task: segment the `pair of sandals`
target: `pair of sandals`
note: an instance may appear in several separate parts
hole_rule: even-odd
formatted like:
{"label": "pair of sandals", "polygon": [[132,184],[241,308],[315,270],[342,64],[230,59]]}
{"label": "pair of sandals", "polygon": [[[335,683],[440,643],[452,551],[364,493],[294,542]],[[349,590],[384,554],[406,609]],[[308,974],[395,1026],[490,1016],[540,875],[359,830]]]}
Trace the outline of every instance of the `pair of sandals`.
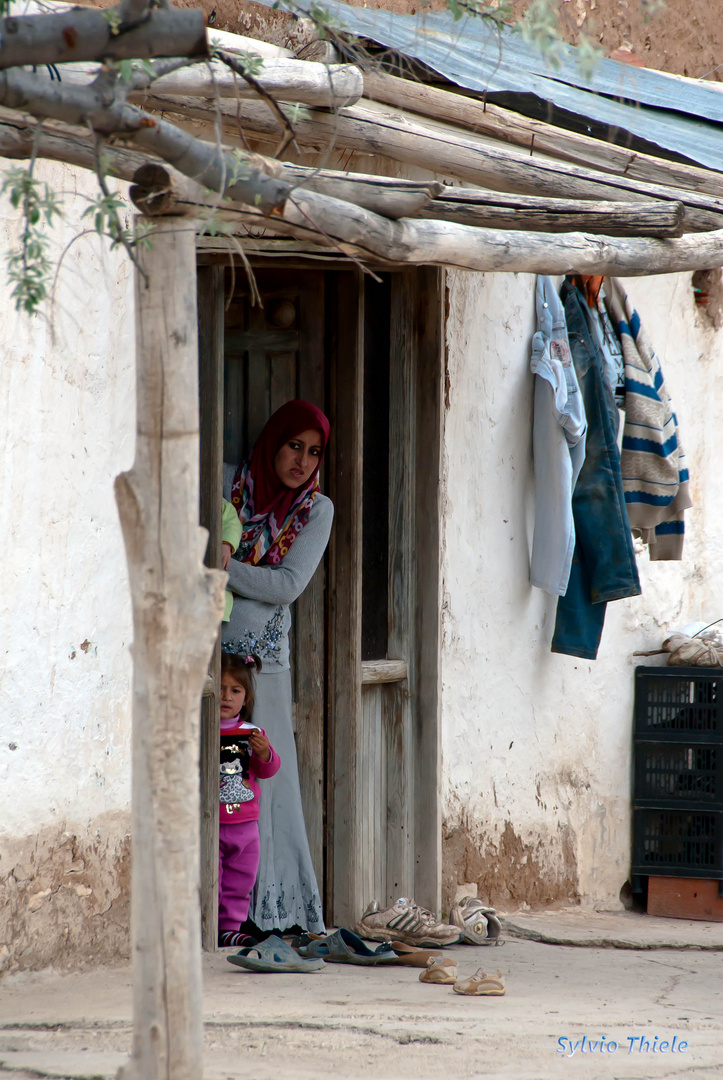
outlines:
{"label": "pair of sandals", "polygon": [[425,966],[428,961],[439,958],[442,954],[414,948],[399,942],[385,942],[375,949],[370,949],[363,940],[351,931],[342,928],[326,936],[304,935],[292,944],[277,935],[272,935],[263,941],[243,948],[237,953],[226,957],[229,963],[253,972],[310,973],[322,971],[327,963],[342,963],[366,966],[396,965]]}
{"label": "pair of sandals", "polygon": [[474,975],[464,979],[458,978],[457,969],[457,961],[450,958],[431,959],[428,962],[425,971],[420,974],[420,981],[440,985],[452,985],[454,992],[465,996],[503,996],[506,992],[504,976],[499,968],[496,976],[487,974],[481,967]]}

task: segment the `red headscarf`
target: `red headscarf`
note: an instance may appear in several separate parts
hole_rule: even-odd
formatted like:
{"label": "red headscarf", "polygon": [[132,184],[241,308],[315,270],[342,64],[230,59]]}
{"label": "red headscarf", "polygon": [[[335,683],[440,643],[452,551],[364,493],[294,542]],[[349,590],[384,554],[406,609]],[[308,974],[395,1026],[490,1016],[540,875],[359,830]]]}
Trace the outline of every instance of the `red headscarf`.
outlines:
{"label": "red headscarf", "polygon": [[[329,421],[322,411],[308,401],[294,400],[284,404],[269,418],[255,444],[250,458],[239,467],[233,482],[231,501],[240,517],[244,530],[236,557],[245,562],[275,564],[281,561],[301,530],[308,521],[310,510],[319,491],[318,472],[328,441],[330,430]],[[292,489],[283,484],[276,473],[275,458],[285,443],[307,430],[320,432],[322,452],[310,477],[300,488]]]}

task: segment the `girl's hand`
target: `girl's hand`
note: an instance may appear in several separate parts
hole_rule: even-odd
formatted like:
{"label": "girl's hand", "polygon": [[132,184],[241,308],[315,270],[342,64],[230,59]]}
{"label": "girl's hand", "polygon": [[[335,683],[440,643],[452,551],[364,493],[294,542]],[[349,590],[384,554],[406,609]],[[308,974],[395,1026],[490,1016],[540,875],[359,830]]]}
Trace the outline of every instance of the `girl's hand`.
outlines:
{"label": "girl's hand", "polygon": [[222,565],[222,569],[227,571],[229,567],[232,551],[232,546],[226,542],[222,542],[222,554],[221,559]]}
{"label": "girl's hand", "polygon": [[270,761],[271,757],[271,748],[268,738],[259,731],[256,731],[249,735],[248,741],[253,753],[266,763]]}

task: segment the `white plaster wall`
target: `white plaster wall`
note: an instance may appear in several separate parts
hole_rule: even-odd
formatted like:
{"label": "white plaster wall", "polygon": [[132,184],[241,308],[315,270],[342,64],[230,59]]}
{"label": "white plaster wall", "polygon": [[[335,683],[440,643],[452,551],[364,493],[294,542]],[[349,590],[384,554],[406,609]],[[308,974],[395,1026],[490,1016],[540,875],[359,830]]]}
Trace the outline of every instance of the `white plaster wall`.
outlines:
{"label": "white plaster wall", "polygon": [[[448,370],[449,398],[444,435],[443,657],[442,662],[443,799],[447,833],[464,832],[488,869],[500,860],[508,877],[522,883],[510,889],[513,903],[531,895],[529,881],[541,875],[560,880],[563,898],[573,868],[581,903],[614,907],[629,872],[633,669],[640,661],[632,652],[657,647],[669,631],[690,621],[723,617],[723,334],[710,328],[695,306],[689,274],[629,280],[628,288],[659,354],[676,409],[689,462],[695,505],[686,515],[686,543],[683,563],[650,563],[646,552],[638,558],[643,596],[609,604],[598,661],[590,662],[549,652],[557,600],[529,586],[529,555],[532,537],[534,478],[531,444],[533,378],[529,373],[529,346],[534,327],[534,276],[449,272]],[[447,870],[461,882],[475,875],[461,863]],[[513,834],[521,848],[507,865]],[[447,858],[461,858],[456,846]]]}
{"label": "white plaster wall", "polygon": [[[2,463],[2,499],[0,581],[0,837],[23,837],[54,823],[86,824],[107,812],[129,808],[130,678],[131,613],[124,552],[113,492],[114,476],[132,464],[134,416],[134,334],[132,272],[125,254],[110,251],[108,243],[93,235],[78,239],[66,250],[59,275],[55,305],[30,318],[14,310],[3,259],[0,268],[0,335],[3,357],[0,373]],[[52,233],[53,260],[89,224],[80,217],[97,189],[93,176],[60,165],[39,162],[36,174],[65,196],[66,218]],[[0,205],[0,241],[3,252],[18,243],[19,215],[4,199]]]}

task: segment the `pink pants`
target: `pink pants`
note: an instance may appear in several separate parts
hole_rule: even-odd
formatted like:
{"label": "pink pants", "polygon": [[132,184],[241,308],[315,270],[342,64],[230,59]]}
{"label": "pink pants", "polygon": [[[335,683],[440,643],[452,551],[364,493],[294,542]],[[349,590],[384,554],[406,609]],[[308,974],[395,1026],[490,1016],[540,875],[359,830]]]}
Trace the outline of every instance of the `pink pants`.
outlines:
{"label": "pink pants", "polygon": [[260,846],[258,822],[253,821],[219,825],[219,932],[237,931],[248,915],[251,893],[257,877],[260,854]]}

